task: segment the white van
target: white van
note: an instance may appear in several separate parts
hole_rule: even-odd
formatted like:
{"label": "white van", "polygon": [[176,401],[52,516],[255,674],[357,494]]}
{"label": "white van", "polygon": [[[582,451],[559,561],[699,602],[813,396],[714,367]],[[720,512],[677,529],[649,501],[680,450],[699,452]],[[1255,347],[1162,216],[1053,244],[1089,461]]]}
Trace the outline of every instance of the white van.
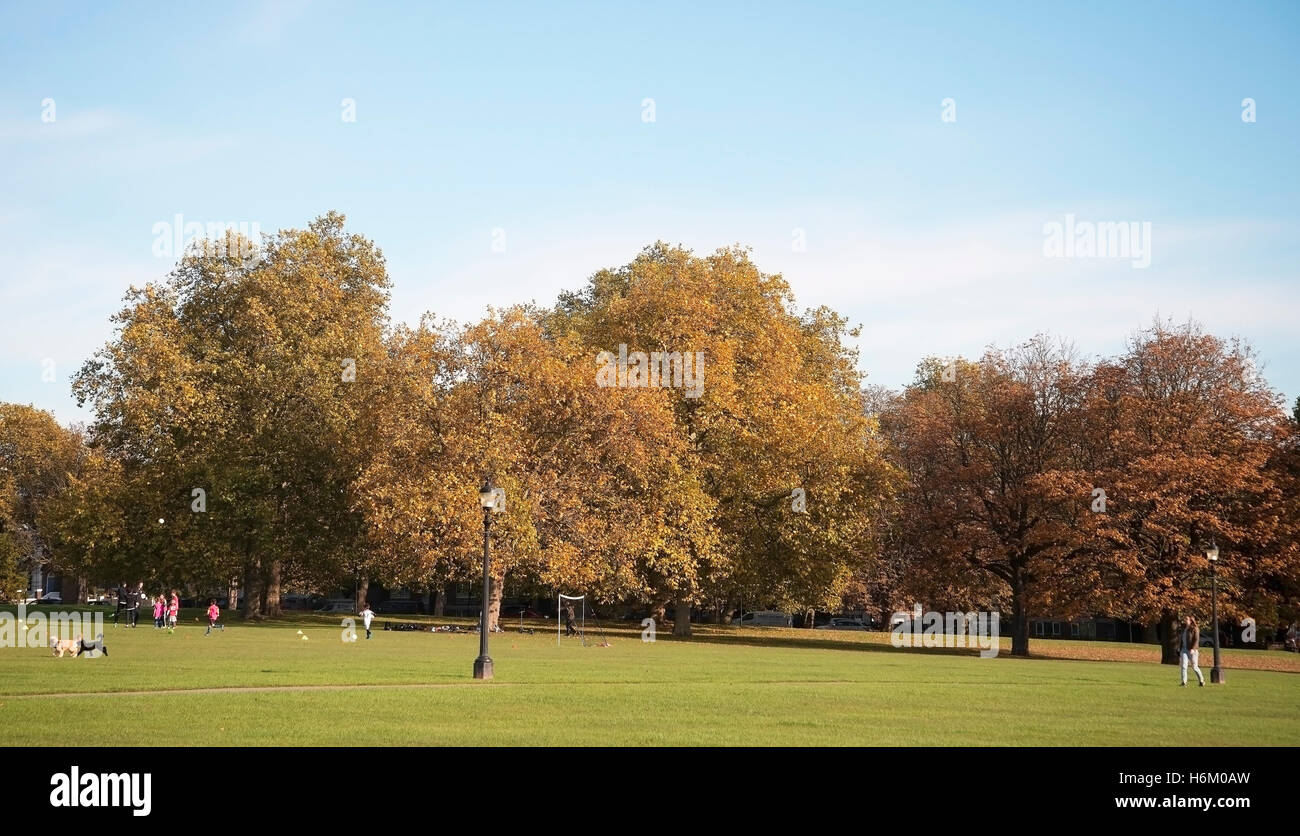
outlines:
{"label": "white van", "polygon": [[788,627],[792,626],[792,620],[789,614],[773,611],[759,611],[746,613],[732,620],[732,624],[740,626],[767,626]]}

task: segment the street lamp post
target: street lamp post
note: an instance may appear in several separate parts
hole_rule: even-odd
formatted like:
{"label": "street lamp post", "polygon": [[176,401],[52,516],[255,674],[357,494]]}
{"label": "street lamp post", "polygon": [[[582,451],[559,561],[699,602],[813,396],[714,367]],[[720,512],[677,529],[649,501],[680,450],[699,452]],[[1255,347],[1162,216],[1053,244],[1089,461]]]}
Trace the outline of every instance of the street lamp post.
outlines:
{"label": "street lamp post", "polygon": [[1212,614],[1214,647],[1213,652],[1213,666],[1211,672],[1211,683],[1220,684],[1224,682],[1220,661],[1219,629],[1217,611],[1217,564],[1219,557],[1219,547],[1212,541],[1205,549],[1205,554],[1210,563],[1212,582]]}
{"label": "street lamp post", "polygon": [[493,679],[493,663],[488,651],[488,613],[490,574],[490,540],[489,536],[492,514],[503,510],[503,503],[498,501],[499,489],[494,488],[490,479],[484,483],[479,493],[480,503],[483,513],[483,585],[480,627],[480,653],[474,664],[474,679]]}

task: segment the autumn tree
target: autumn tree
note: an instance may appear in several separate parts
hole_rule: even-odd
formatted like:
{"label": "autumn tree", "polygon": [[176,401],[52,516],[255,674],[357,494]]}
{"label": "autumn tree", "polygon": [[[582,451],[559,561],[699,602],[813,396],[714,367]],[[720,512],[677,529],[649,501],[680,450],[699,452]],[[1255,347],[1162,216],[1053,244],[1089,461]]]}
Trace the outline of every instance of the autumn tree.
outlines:
{"label": "autumn tree", "polygon": [[1089,380],[1083,444],[1097,485],[1105,490],[1106,514],[1097,516],[1097,594],[1106,596],[1114,610],[1149,624],[1158,624],[1165,664],[1178,663],[1178,620],[1189,613],[1207,619],[1210,591],[1204,545],[1213,539],[1220,546],[1219,583],[1221,612],[1240,615],[1261,580],[1294,574],[1295,555],[1284,487],[1293,483],[1277,454],[1293,431],[1278,397],[1255,371],[1252,350],[1246,344],[1209,335],[1193,322],[1179,326],[1158,322],[1132,338],[1123,356],[1098,366]]}
{"label": "autumn tree", "polygon": [[[1258,624],[1258,640],[1268,640],[1270,626],[1289,623],[1300,618],[1300,435],[1289,421],[1279,425],[1277,445],[1260,473],[1267,488],[1252,497],[1242,497],[1243,502],[1234,509],[1235,514],[1246,520],[1242,535],[1230,545],[1236,567],[1222,588],[1228,592],[1221,615],[1237,624],[1241,618],[1250,617]],[[1221,561],[1229,556],[1221,548]]]}
{"label": "autumn tree", "polygon": [[475,416],[458,409],[451,396],[464,374],[458,325],[425,316],[417,327],[398,326],[385,340],[384,357],[367,369],[360,383],[373,395],[362,404],[357,442],[364,454],[352,492],[353,504],[364,520],[369,550],[357,556],[356,570],[366,578],[375,577],[387,583],[416,589],[441,587],[450,581],[473,578],[472,558],[478,541],[474,529],[478,470],[463,442]]}
{"label": "autumn tree", "polygon": [[247,241],[189,251],[165,282],[132,290],[117,317],[118,337],[84,365],[73,386],[80,401],[95,405],[94,437],[106,455],[121,462],[126,487],[126,538],[137,543],[135,562],[142,574],[170,557],[179,559],[171,575],[212,584],[238,577],[245,591],[241,609],[250,617],[276,613],[282,583],[340,577],[348,556],[360,548],[361,524],[348,491],[363,455],[354,433],[359,407],[372,394],[357,384],[370,363],[380,360],[389,284],[382,255],[367,239],[345,232],[343,216],[331,212],[303,229],[268,236],[253,259]]}
{"label": "autumn tree", "polygon": [[[870,558],[873,540],[867,535],[887,473],[874,423],[864,413],[856,356],[844,343],[853,333],[842,318],[825,308],[796,315],[791,290],[780,276],[762,273],[739,248],[720,250],[704,258],[661,243],[648,248],[627,267],[597,272],[582,291],[563,295],[547,327],[577,334],[596,357],[632,352],[632,356],[702,358],[697,385],[659,380],[659,389],[670,398],[674,430],[687,444],[683,465],[707,498],[716,535],[707,547],[695,540],[683,558],[659,559],[644,572],[654,602],[674,604],[674,634],[689,635],[691,607],[712,598],[778,604],[804,609],[830,605],[844,592],[854,564]],[[645,382],[643,375],[623,376],[624,384],[604,387],[609,398],[620,388]],[[806,513],[795,505],[796,488],[806,497]]]}
{"label": "autumn tree", "polygon": [[[140,544],[127,538],[125,509],[131,504],[131,493],[123,482],[121,462],[103,457],[102,451],[92,448],[87,450],[80,469],[71,475],[63,490],[44,505],[39,517],[40,528],[44,533],[52,559],[61,571],[103,587],[116,585],[131,577],[149,582],[151,588],[172,579],[165,566],[157,566],[154,571],[141,573],[135,550]],[[163,533],[144,524],[145,530],[155,530],[155,537]]]}
{"label": "autumn tree", "polygon": [[597,388],[591,357],[575,336],[546,334],[534,309],[514,306],[464,328],[426,318],[416,330],[398,329],[388,342],[389,400],[369,416],[371,456],[359,482],[358,495],[369,526],[369,540],[383,556],[380,574],[397,582],[474,576],[480,556],[481,516],[477,500],[478,485],[490,478],[507,492],[506,513],[494,518],[492,579],[488,603],[489,626],[496,625],[507,578],[565,590],[583,589],[611,601],[639,592],[637,565],[685,550],[684,541],[708,538],[707,516],[689,501],[702,496],[678,461],[683,445],[673,432],[668,399],[660,392],[623,391],[611,398]]}
{"label": "autumn tree", "polygon": [[[48,534],[40,522],[40,515],[45,506],[58,497],[81,467],[83,452],[81,432],[61,427],[51,413],[28,406],[0,403],[0,541],[0,568],[11,576],[7,584],[13,584],[13,575],[35,564],[62,571],[50,550]],[[77,595],[81,591],[69,589],[67,595]]]}
{"label": "autumn tree", "polygon": [[16,489],[11,475],[6,471],[0,471],[0,602],[11,603],[20,601],[27,586],[27,576],[22,567],[23,553],[12,512],[17,503]]}
{"label": "autumn tree", "polygon": [[1083,369],[1069,348],[1040,336],[1012,351],[990,350],[977,362],[922,362],[915,381],[898,400],[883,411],[882,420],[895,460],[907,478],[890,543],[906,562],[910,590],[931,596],[930,605],[965,609],[1010,606],[1013,655],[1028,654],[1028,620],[1033,607],[1068,607],[1073,600],[1061,595],[1064,582],[1085,552],[1075,531],[1088,506],[1091,486],[1079,468],[1074,441],[1074,416],[1078,408]]}

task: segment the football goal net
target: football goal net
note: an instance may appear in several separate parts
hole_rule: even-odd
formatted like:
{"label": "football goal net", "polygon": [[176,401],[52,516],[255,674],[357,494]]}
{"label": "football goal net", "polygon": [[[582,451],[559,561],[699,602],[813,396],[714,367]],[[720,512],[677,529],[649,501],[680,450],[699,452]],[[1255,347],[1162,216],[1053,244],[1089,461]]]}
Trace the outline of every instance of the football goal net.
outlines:
{"label": "football goal net", "polygon": [[585,625],[587,609],[586,594],[574,596],[557,594],[557,645],[562,643],[562,636],[577,636],[585,647]]}

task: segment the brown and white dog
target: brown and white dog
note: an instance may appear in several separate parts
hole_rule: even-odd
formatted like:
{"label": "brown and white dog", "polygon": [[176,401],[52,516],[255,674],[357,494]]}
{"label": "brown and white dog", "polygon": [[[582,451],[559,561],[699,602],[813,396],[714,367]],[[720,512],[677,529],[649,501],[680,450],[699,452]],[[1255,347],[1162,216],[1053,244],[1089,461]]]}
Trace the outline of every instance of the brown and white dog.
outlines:
{"label": "brown and white dog", "polygon": [[73,639],[65,639],[51,638],[51,643],[52,655],[56,655],[61,658],[67,653],[73,656],[77,655],[78,649],[78,641]]}

